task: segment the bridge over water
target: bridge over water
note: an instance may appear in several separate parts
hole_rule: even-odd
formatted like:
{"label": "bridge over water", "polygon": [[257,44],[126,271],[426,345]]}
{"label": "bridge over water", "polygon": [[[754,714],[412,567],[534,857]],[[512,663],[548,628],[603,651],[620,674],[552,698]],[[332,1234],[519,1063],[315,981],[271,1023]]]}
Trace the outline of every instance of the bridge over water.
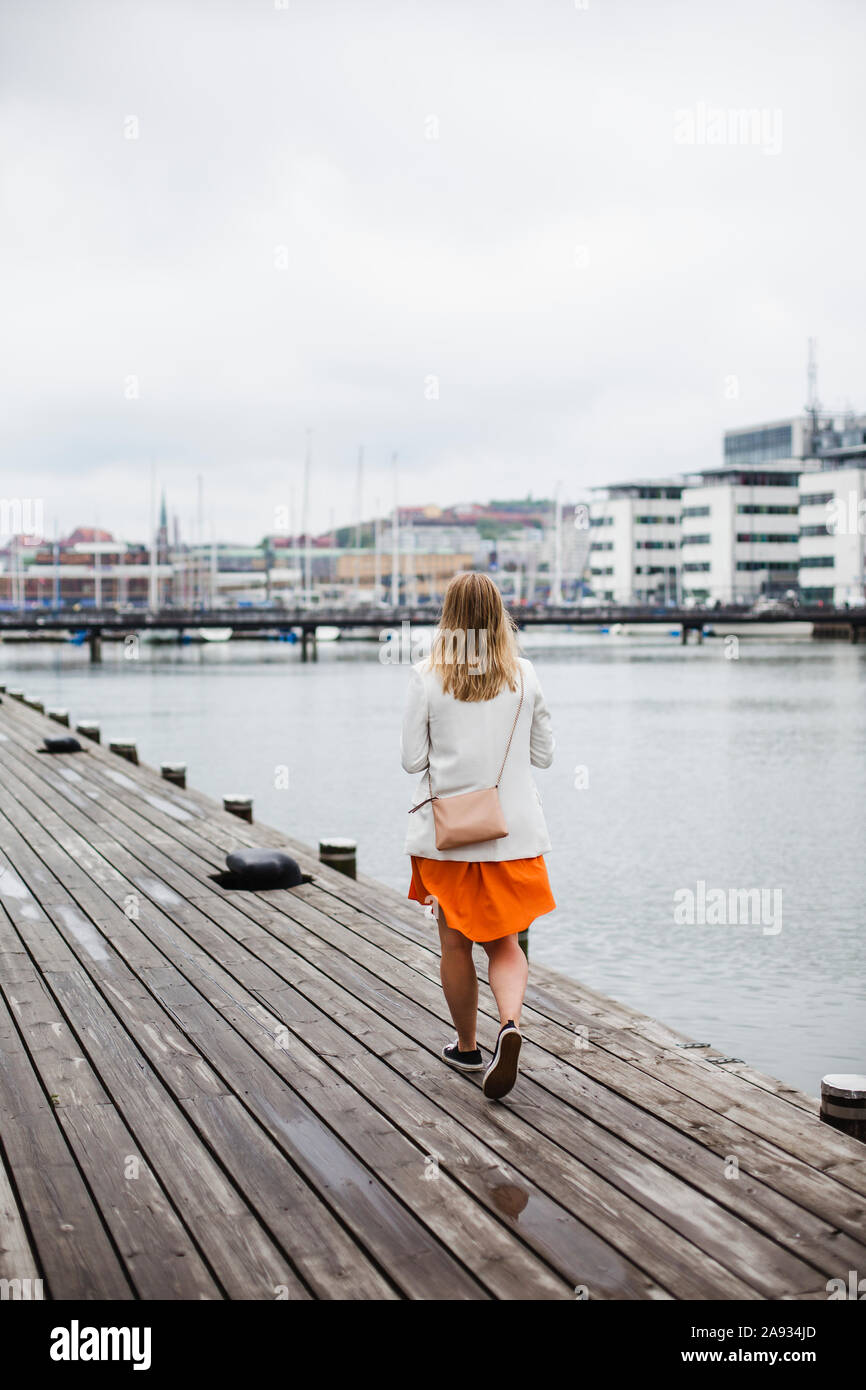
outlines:
{"label": "bridge over water", "polygon": [[[99,660],[101,636],[156,631],[231,628],[234,633],[294,632],[300,635],[303,660],[315,654],[315,629],[327,626],[344,630],[400,628],[401,624],[428,627],[435,622],[439,610],[436,605],[400,606],[352,605],[241,607],[206,609],[169,607],[158,610],[119,608],[56,609],[36,608],[0,612],[0,632],[28,632],[35,636],[69,631],[87,634],[92,659]],[[708,626],[723,634],[727,626],[764,628],[768,623],[783,625],[808,622],[824,636],[837,628],[857,643],[866,628],[866,608],[839,609],[831,606],[786,608],[770,612],[757,612],[738,606],[687,608],[634,605],[603,605],[587,607],[534,605],[510,608],[518,628],[549,627],[598,629],[618,624],[679,627],[685,644],[691,631],[699,635]]]}

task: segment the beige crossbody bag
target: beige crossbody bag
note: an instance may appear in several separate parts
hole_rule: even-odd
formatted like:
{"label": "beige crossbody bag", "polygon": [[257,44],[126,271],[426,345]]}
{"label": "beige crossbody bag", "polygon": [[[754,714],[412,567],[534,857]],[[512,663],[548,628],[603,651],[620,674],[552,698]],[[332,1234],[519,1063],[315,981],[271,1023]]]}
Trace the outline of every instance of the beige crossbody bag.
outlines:
{"label": "beige crossbody bag", "polygon": [[524,699],[524,686],[523,671],[520,667],[520,700],[495,785],[486,789],[444,797],[434,796],[428,761],[427,776],[431,796],[409,810],[413,813],[429,802],[432,806],[437,850],[446,850],[505,837],[508,832],[499,798],[498,791]]}

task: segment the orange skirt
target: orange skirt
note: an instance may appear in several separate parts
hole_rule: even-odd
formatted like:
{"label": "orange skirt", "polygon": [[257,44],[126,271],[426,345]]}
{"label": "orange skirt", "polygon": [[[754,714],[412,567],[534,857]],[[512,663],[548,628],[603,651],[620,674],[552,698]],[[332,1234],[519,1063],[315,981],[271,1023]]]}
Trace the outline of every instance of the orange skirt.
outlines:
{"label": "orange skirt", "polygon": [[437,901],[447,924],[474,942],[492,941],[523,930],[538,917],[552,911],[556,905],[550,886],[544,856],[531,858],[496,862],[443,861],[411,856],[412,872],[408,898],[426,905],[433,899]]}

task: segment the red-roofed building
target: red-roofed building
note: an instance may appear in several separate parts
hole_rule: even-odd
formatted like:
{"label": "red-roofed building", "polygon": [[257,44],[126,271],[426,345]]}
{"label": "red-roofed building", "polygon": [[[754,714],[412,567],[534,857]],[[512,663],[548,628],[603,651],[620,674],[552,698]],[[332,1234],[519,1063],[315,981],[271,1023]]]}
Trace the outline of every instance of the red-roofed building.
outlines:
{"label": "red-roofed building", "polygon": [[82,545],[101,543],[111,543],[115,540],[111,533],[94,527],[78,527],[60,544],[65,546]]}

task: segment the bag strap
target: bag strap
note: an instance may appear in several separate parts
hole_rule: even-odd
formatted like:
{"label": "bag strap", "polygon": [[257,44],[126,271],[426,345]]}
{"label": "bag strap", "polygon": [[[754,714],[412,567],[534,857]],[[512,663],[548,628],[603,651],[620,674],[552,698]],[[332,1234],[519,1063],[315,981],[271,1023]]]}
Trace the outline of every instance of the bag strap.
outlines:
{"label": "bag strap", "polygon": [[428,785],[430,792],[430,796],[410,809],[408,814],[412,814],[425,805],[429,804],[435,799],[432,792],[432,783],[430,777],[429,760],[426,770]]}
{"label": "bag strap", "polygon": [[[430,776],[429,758],[426,770],[428,785],[430,796],[410,809],[408,814],[412,814],[425,805],[432,802],[435,799],[432,792],[432,784]],[[428,721],[428,743],[429,741],[429,719]]]}
{"label": "bag strap", "polygon": [[[521,712],[525,693],[523,671],[519,666],[520,684],[520,701],[514,719],[501,765],[494,785],[497,790],[499,787],[511,746],[519,717]],[[430,796],[410,809],[409,814],[413,813],[425,805],[435,800],[432,790],[432,783],[430,773],[429,758],[426,771]],[[429,718],[428,720],[428,742],[429,740]]]}
{"label": "bag strap", "polygon": [[511,730],[505,752],[496,781],[494,785],[498,789],[509,753],[513,738],[521,711],[524,698],[524,681],[522,669],[519,666],[520,682],[520,689],[521,693],[520,700]]}

